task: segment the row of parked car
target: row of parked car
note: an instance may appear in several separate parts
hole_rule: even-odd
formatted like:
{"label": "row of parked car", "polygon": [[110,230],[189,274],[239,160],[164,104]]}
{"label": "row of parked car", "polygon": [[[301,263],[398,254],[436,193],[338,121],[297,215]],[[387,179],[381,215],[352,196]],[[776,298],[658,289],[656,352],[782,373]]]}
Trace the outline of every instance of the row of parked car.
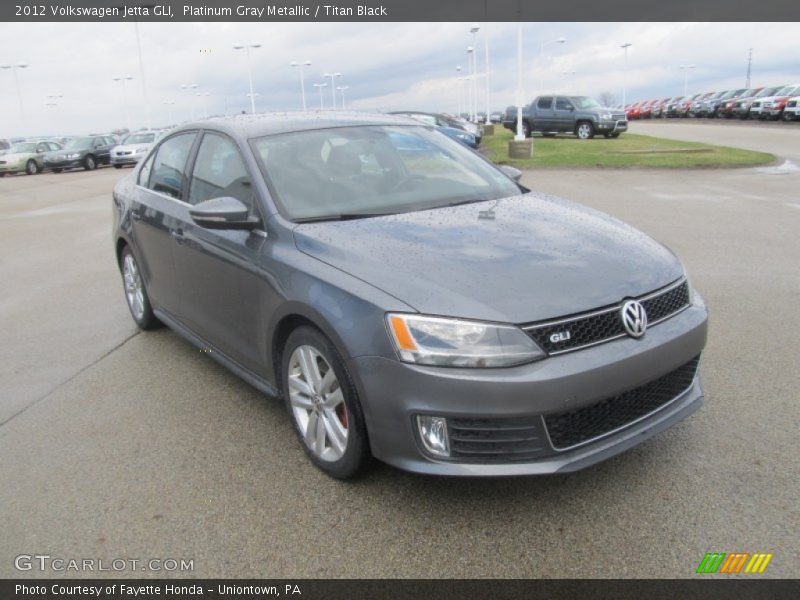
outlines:
{"label": "row of parked car", "polygon": [[800,83],[782,86],[747,88],[699,93],[692,96],[681,96],[644,100],[629,104],[626,108],[626,115],[629,120],[655,118],[695,117],[776,120],[782,119],[787,121],[800,120]]}
{"label": "row of parked car", "polygon": [[118,169],[126,165],[134,165],[146,154],[150,147],[161,135],[162,131],[141,131],[129,134],[121,140],[114,134],[104,134],[65,138],[23,140],[12,143],[0,141],[0,177],[10,174],[21,173],[32,175],[45,171],[59,173],[66,170],[80,168],[92,171],[100,165],[112,165]]}

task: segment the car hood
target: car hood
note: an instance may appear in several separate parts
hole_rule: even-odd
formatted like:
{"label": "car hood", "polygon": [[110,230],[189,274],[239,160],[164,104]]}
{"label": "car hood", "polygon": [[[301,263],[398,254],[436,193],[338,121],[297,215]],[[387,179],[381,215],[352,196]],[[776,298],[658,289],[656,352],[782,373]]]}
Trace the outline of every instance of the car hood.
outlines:
{"label": "car hood", "polygon": [[642,233],[609,216],[580,205],[549,196],[532,193],[500,200],[368,219],[300,224],[293,231],[298,249],[386,292],[423,313],[511,323],[525,323],[581,312],[616,303],[626,297],[642,295],[677,280],[683,273],[682,265],[670,251]]}

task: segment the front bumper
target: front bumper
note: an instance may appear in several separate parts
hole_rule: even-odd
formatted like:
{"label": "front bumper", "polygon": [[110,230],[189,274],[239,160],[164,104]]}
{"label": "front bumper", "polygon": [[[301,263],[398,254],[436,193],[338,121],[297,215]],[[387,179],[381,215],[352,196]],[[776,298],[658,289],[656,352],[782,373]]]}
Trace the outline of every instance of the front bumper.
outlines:
{"label": "front bumper", "polygon": [[82,167],[83,165],[83,159],[65,159],[63,160],[54,160],[56,161],[46,160],[44,161],[44,165],[45,169],[64,169]]}
{"label": "front bumper", "polygon": [[625,120],[602,120],[597,123],[597,130],[602,133],[609,133],[622,132],[627,131],[628,127],[628,122]]}
{"label": "front bumper", "polygon": [[0,173],[6,174],[10,174],[24,172],[26,169],[26,162],[21,162],[23,163],[0,164]]}
{"label": "front bumper", "polygon": [[702,390],[697,376],[685,391],[649,415],[574,448],[559,452],[548,440],[541,457],[532,460],[497,462],[465,462],[428,456],[418,442],[414,418],[420,414],[462,419],[498,418],[528,421],[593,405],[653,381],[683,365],[700,354],[705,344],[707,331],[707,311],[698,297],[692,306],[672,318],[653,326],[642,339],[624,338],[514,368],[494,369],[469,369],[422,367],[380,357],[358,357],[349,360],[363,406],[373,454],[376,458],[402,469],[420,473],[461,476],[499,476],[541,474],[575,471],[614,456],[680,421],[698,409],[702,403]]}
{"label": "front bumper", "polygon": [[136,165],[140,160],[146,156],[146,151],[145,153],[120,155],[111,154],[110,161],[112,165]]}

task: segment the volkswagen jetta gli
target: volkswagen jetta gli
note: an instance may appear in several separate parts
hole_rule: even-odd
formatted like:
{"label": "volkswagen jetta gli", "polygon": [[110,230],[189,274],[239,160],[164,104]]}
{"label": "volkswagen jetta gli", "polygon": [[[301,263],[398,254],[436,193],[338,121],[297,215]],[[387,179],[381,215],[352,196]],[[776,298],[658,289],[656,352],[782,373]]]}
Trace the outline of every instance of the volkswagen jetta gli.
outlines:
{"label": "volkswagen jetta gli", "polygon": [[703,300],[692,290],[681,262],[665,247],[616,219],[574,203],[530,191],[518,183],[519,171],[494,165],[445,135],[410,119],[385,115],[281,114],[204,121],[170,131],[114,190],[114,240],[128,305],[138,326],[147,330],[163,322],[266,394],[283,397],[302,446],[315,465],[333,477],[353,477],[373,457],[409,471],[449,475],[513,475],[578,470],[630,448],[693,413],[703,402],[697,367],[706,338],[707,312]]}

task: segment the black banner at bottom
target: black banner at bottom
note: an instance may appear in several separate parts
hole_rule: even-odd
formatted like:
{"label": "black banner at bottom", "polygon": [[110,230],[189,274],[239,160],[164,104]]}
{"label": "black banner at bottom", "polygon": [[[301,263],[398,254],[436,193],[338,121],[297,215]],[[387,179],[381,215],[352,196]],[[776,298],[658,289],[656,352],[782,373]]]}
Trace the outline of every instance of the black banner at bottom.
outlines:
{"label": "black banner at bottom", "polygon": [[716,599],[800,599],[800,580],[701,578],[688,580],[574,580],[566,579],[544,580],[327,580],[318,579],[276,580],[173,579],[167,580],[62,579],[58,580],[0,580],[0,599],[5,600],[85,600],[90,598],[104,600],[151,600],[165,598],[176,600],[208,598],[213,599],[271,600],[275,598],[311,600],[349,600],[353,599],[388,600],[510,599],[589,599],[618,600],[632,598],[651,600]]}

